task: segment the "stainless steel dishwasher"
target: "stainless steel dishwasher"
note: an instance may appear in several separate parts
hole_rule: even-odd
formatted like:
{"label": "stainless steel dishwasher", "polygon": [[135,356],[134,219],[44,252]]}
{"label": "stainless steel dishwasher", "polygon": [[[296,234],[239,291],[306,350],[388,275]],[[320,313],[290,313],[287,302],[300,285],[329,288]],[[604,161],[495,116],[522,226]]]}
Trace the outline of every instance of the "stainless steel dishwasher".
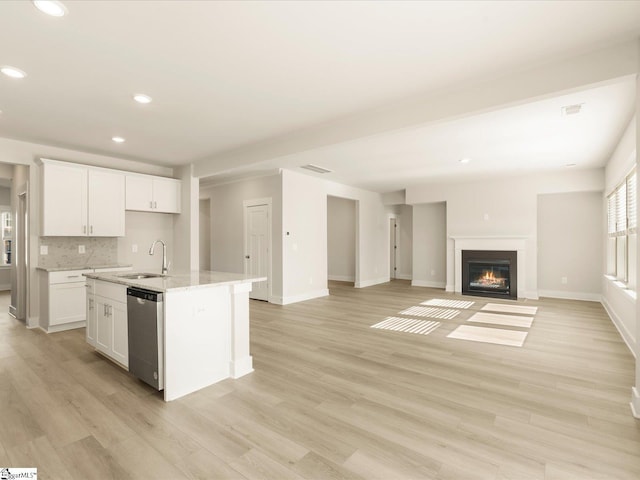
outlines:
{"label": "stainless steel dishwasher", "polygon": [[163,293],[132,287],[128,287],[127,292],[128,337],[129,371],[143,381],[159,390],[164,390],[164,368],[163,297]]}

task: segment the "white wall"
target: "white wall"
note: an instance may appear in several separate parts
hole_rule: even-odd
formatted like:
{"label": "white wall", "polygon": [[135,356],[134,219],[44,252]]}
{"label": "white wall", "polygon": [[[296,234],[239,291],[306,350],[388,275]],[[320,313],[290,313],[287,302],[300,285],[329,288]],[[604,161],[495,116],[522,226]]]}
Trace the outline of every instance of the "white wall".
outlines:
{"label": "white wall", "polygon": [[446,282],[446,258],[447,233],[446,220],[446,205],[443,201],[438,203],[413,205],[413,272],[412,285],[440,288],[445,288]]}
{"label": "white wall", "polygon": [[356,201],[330,196],[327,199],[327,246],[328,268],[328,280],[355,282],[356,222]]}
{"label": "white wall", "polygon": [[286,304],[328,295],[327,279],[327,194],[324,182],[313,177],[284,170],[282,174],[282,213],[283,257],[283,295],[280,303]]}
{"label": "white wall", "polygon": [[211,224],[211,265],[213,270],[240,273],[244,273],[244,218],[243,201],[265,198],[272,198],[272,216],[271,220],[272,242],[272,266],[271,295],[275,297],[269,300],[280,304],[282,296],[282,238],[279,234],[282,230],[282,204],[281,181],[280,174],[258,178],[254,178],[228,184],[213,186],[202,186],[201,191],[202,198],[210,198]]}
{"label": "white wall", "polygon": [[181,213],[173,216],[173,245],[175,246],[172,257],[173,261],[174,269],[185,271],[197,271],[199,268],[199,201],[199,179],[193,176],[193,169],[191,165],[187,165],[177,169],[181,183]]}
{"label": "white wall", "polygon": [[389,248],[388,219],[380,194],[348,186],[287,170],[282,171],[283,210],[282,223],[283,247],[283,303],[290,303],[316,297],[327,295],[327,195],[355,200],[357,225],[356,236],[356,275],[355,287],[359,288],[389,281]]}
{"label": "white wall", "polygon": [[[117,238],[118,262],[122,264],[132,264],[135,271],[160,272],[162,265],[162,249],[160,243],[156,246],[153,256],[149,255],[149,249],[155,240],[163,240],[167,246],[167,258],[170,263],[169,271],[175,270],[175,245],[173,239],[173,215],[156,213],[127,211],[125,217],[125,237]],[[137,252],[131,251],[135,245]]]}
{"label": "white wall", "polygon": [[540,195],[538,201],[538,292],[541,297],[567,298],[600,301],[601,297],[602,260],[603,253],[602,230],[602,194],[598,192],[577,192],[575,193]]}
{"label": "white wall", "polygon": [[[601,274],[602,302],[611,318],[632,351],[636,348],[636,335],[638,323],[636,313],[636,299],[619,284]],[[601,199],[603,212],[601,218],[601,241],[606,245],[607,234],[606,205],[606,198],[626,176],[636,163],[636,118],[634,115],[607,164],[605,170],[605,189]],[[606,272],[605,258],[601,263],[601,273]]]}
{"label": "white wall", "polygon": [[[602,168],[592,170],[560,171],[552,173],[454,183],[442,183],[410,187],[406,191],[406,202],[414,205],[423,203],[446,202],[446,214],[447,236],[475,236],[498,237],[521,236],[526,238],[525,283],[522,287],[527,297],[536,298],[538,289],[537,278],[537,194],[585,191],[602,191],[604,184],[604,173]],[[454,279],[454,241],[448,237],[447,246],[447,263],[446,276],[447,288],[453,291]],[[415,258],[425,254],[419,251],[427,247],[414,241],[414,268],[416,264]]]}

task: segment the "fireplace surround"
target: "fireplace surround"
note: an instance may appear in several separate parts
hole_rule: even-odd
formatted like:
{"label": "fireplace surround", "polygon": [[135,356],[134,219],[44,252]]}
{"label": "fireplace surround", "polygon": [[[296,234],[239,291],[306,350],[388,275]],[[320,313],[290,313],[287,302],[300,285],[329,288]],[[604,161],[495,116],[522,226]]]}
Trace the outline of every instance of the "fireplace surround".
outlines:
{"label": "fireplace surround", "polygon": [[507,299],[517,299],[517,251],[483,250],[462,250],[462,294]]}
{"label": "fireplace surround", "polygon": [[517,298],[525,298],[538,299],[535,284],[535,255],[532,256],[531,248],[536,245],[529,245],[531,241],[530,237],[522,235],[467,235],[453,234],[448,237],[450,242],[447,251],[447,273],[446,290],[450,292],[462,293],[462,250],[484,250],[517,251]]}

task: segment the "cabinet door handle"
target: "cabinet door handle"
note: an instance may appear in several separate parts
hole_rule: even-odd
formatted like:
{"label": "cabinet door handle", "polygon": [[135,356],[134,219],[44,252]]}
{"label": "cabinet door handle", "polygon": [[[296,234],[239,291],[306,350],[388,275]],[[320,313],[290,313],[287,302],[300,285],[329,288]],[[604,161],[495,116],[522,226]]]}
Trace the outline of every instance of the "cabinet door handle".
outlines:
{"label": "cabinet door handle", "polygon": [[91,225],[90,228],[90,233],[93,234],[93,225]]}
{"label": "cabinet door handle", "polygon": [[86,225],[83,225],[83,234],[86,234],[87,233],[87,229]]}
{"label": "cabinet door handle", "polygon": [[153,201],[148,202],[150,203],[150,208],[153,208]]}
{"label": "cabinet door handle", "polygon": [[80,278],[80,275],[69,275],[65,278]]}
{"label": "cabinet door handle", "polygon": [[154,201],[154,208],[157,209],[157,201]]}

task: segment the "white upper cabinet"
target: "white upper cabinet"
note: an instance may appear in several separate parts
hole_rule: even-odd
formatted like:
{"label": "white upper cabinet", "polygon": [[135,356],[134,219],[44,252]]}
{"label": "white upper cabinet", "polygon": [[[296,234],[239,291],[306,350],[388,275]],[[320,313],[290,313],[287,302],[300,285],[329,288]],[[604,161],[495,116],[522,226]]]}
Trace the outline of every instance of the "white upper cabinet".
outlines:
{"label": "white upper cabinet", "polygon": [[41,171],[42,177],[42,236],[87,236],[87,184],[88,172],[86,167],[71,164],[43,163]]}
{"label": "white upper cabinet", "polygon": [[180,213],[180,181],[175,179],[145,175],[126,175],[126,209],[130,210],[165,213]]}
{"label": "white upper cabinet", "polygon": [[42,159],[42,236],[97,236],[112,237],[125,236],[125,182],[124,175],[120,172]]}
{"label": "white upper cabinet", "polygon": [[89,170],[88,175],[88,236],[125,236],[125,177],[120,173],[101,170]]}

